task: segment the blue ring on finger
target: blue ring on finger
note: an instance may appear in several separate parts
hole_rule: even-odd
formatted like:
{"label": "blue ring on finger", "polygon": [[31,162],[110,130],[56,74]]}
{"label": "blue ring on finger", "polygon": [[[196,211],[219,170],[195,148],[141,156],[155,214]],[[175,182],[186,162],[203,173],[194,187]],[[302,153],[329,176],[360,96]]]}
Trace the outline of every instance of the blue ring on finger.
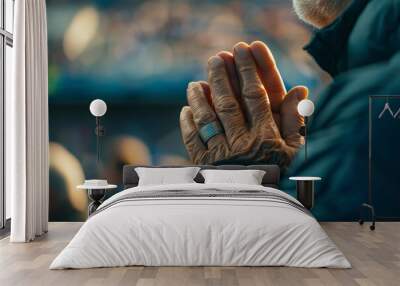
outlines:
{"label": "blue ring on finger", "polygon": [[223,129],[218,121],[214,121],[212,122],[207,124],[200,128],[199,133],[202,140],[205,145],[211,138],[212,138],[217,135],[222,134],[224,133]]}

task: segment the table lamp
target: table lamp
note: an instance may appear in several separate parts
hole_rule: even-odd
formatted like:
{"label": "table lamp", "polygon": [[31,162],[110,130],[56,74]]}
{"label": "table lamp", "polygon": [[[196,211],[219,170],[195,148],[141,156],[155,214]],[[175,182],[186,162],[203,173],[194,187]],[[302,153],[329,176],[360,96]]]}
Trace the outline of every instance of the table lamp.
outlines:
{"label": "table lamp", "polygon": [[97,152],[97,167],[99,167],[100,155],[100,137],[104,136],[105,135],[105,131],[104,127],[100,124],[100,118],[105,114],[107,110],[107,106],[105,102],[103,100],[99,99],[94,99],[90,104],[90,108],[89,108],[92,115],[95,116],[96,120],[96,126],[95,131],[97,142],[96,140]]}
{"label": "table lamp", "polygon": [[304,117],[304,125],[300,128],[299,132],[303,137],[304,135],[305,145],[305,160],[307,160],[307,125],[309,117],[313,114],[314,110],[315,109],[314,104],[311,100],[307,99],[302,99],[299,103],[297,107],[298,113],[302,116]]}

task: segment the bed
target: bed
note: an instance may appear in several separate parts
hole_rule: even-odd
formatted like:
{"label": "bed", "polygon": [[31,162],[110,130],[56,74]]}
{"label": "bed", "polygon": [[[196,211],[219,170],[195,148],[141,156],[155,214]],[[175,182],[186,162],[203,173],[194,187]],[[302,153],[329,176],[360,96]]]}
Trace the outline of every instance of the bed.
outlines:
{"label": "bed", "polygon": [[265,170],[261,185],[204,183],[204,179],[200,173],[195,178],[195,183],[142,186],[138,186],[139,178],[134,166],[124,166],[123,173],[124,190],[105,201],[94,214],[84,224],[72,240],[50,265],[50,269],[112,267],[138,265],[151,266],[276,266],[350,268],[350,264],[343,254],[330,239],[309,211],[291,196],[279,190],[279,167],[270,165],[242,166],[199,166],[203,169]]}

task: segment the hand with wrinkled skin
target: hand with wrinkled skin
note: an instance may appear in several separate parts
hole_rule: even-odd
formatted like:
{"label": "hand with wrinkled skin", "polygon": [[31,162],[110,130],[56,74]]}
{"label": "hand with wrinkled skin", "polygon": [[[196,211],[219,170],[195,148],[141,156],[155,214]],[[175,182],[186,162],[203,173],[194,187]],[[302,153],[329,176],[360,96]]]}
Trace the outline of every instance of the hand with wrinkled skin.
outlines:
{"label": "hand with wrinkled skin", "polygon": [[[277,164],[283,169],[287,168],[299,148],[303,143],[303,138],[298,132],[303,123],[303,118],[297,113],[297,105],[299,101],[307,97],[308,91],[305,86],[296,86],[287,93],[273,57],[267,46],[261,42],[257,41],[249,45],[242,43],[235,45],[233,55],[228,52],[222,52],[210,58],[208,64],[208,82],[193,82],[188,85],[187,94],[189,106],[183,107],[180,117],[180,123],[183,141],[191,159],[196,164],[209,164],[228,163],[251,164],[258,163]],[[215,120],[219,121],[225,133],[214,136],[205,145],[201,140],[198,130],[203,126]]]}

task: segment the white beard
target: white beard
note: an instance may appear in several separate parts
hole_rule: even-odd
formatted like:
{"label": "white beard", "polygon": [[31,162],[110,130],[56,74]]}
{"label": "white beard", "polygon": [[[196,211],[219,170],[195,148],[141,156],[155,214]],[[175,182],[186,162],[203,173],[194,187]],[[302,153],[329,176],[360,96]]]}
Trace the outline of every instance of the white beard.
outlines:
{"label": "white beard", "polygon": [[329,24],[334,21],[339,14],[344,10],[351,1],[352,0],[293,0],[293,6],[296,13],[300,19],[309,24],[318,28],[321,28]]}

